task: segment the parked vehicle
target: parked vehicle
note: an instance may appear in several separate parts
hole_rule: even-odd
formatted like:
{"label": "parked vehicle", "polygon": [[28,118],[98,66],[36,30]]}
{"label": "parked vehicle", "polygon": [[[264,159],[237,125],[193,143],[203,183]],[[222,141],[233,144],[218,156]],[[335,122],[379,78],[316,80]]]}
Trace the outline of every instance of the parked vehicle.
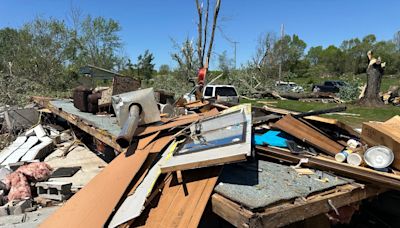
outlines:
{"label": "parked vehicle", "polygon": [[[217,101],[233,103],[234,104],[238,104],[239,102],[239,97],[237,92],[234,86],[230,85],[208,85],[203,88],[203,95],[204,99],[215,98],[217,99]],[[197,89],[197,87],[195,87],[191,92],[184,95],[184,97],[188,102],[192,102],[196,100],[195,95],[195,93]]]}
{"label": "parked vehicle", "polygon": [[346,82],[338,80],[334,80],[330,81],[326,81],[321,85],[315,85],[312,87],[312,91],[315,92],[327,92],[338,93],[340,90],[340,88],[346,85]]}
{"label": "parked vehicle", "polygon": [[298,85],[294,82],[277,81],[276,80],[275,85],[278,91],[287,92],[295,92],[299,93],[300,92],[304,92],[304,88],[303,87]]}

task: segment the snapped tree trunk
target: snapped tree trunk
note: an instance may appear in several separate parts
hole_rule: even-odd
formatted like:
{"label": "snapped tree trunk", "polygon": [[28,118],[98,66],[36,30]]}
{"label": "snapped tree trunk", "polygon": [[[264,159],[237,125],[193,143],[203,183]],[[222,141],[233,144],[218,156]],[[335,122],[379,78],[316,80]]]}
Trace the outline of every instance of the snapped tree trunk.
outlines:
{"label": "snapped tree trunk", "polygon": [[364,96],[359,100],[359,104],[365,106],[375,107],[384,105],[384,104],[379,95],[383,74],[383,70],[380,64],[374,64],[370,66],[369,66],[367,70],[367,85]]}

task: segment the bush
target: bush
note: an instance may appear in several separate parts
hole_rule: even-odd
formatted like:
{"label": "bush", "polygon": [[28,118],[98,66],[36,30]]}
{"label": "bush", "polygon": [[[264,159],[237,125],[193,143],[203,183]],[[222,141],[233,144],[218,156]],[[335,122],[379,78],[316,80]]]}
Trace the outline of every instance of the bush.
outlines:
{"label": "bush", "polygon": [[361,84],[359,80],[353,80],[346,85],[340,88],[339,94],[338,94],[340,99],[347,102],[357,100],[360,94],[360,86]]}

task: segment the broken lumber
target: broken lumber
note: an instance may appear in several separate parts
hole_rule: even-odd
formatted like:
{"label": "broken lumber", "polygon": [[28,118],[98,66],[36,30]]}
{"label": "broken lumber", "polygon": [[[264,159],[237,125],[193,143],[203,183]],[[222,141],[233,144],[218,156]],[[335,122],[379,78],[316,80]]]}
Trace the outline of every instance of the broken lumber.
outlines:
{"label": "broken lumber", "polygon": [[158,144],[158,140],[154,141],[153,135],[139,140],[139,144],[143,144],[148,145],[141,150],[137,150],[129,156],[129,152],[120,154],[100,173],[95,177],[82,189],[78,192],[59,209],[40,225],[43,227],[104,227],[115,208],[134,177],[146,159],[151,150],[152,146]]}
{"label": "broken lumber", "polygon": [[305,123],[299,120],[288,114],[274,124],[273,126],[283,131],[304,142],[311,145],[332,156],[342,151],[345,148],[340,144],[327,137]]}
{"label": "broken lumber", "polygon": [[297,155],[293,154],[288,150],[280,148],[273,147],[269,147],[257,146],[256,149],[257,155],[263,157],[267,157],[295,164],[299,163],[301,159],[305,159],[307,162],[302,163],[302,166],[332,172],[339,175],[357,180],[362,181],[383,187],[390,188],[396,190],[400,190],[400,175],[378,171],[368,168],[357,166],[353,166],[349,164],[345,163],[340,163],[332,159],[327,158],[322,156],[311,156]]}

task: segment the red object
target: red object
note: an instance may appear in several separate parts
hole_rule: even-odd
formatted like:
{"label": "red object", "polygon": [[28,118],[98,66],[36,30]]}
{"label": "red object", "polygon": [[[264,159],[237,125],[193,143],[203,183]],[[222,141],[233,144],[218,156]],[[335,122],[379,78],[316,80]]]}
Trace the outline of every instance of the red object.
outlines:
{"label": "red object", "polygon": [[207,69],[208,68],[200,68],[198,71],[198,84],[200,84],[204,85],[206,77]]}

